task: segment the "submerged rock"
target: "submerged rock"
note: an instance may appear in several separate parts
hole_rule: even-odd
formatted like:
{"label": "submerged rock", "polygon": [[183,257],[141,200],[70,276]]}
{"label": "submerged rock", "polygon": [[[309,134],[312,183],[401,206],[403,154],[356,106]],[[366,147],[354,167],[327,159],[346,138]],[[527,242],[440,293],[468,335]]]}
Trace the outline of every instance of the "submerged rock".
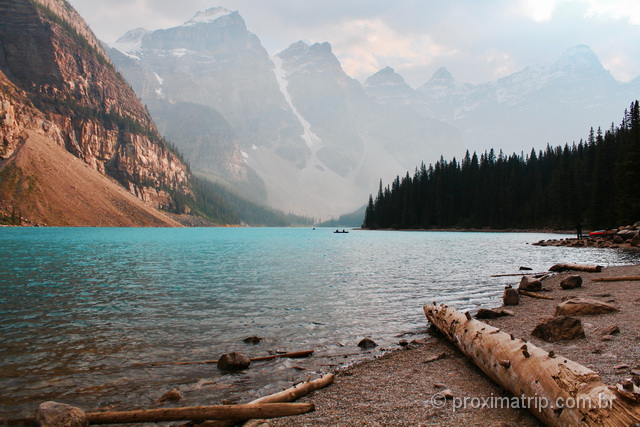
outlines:
{"label": "submerged rock", "polygon": [[374,348],[378,346],[374,341],[369,338],[364,338],[358,343],[358,347],[360,347],[362,349],[370,349]]}
{"label": "submerged rock", "polygon": [[217,367],[222,370],[229,371],[238,371],[246,369],[250,366],[251,361],[249,357],[241,353],[237,352],[233,352],[231,353],[222,355],[218,360]]}
{"label": "submerged rock", "polygon": [[263,338],[256,336],[251,336],[246,338],[242,341],[245,343],[252,344],[259,344],[262,340],[263,342]]}
{"label": "submerged rock", "polygon": [[42,427],[80,427],[89,426],[89,423],[84,412],[80,409],[66,404],[51,401],[47,401],[40,404],[37,409],[35,415],[36,423]]}
{"label": "submerged rock", "polygon": [[166,392],[158,399],[157,399],[156,403],[160,404],[166,402],[175,402],[179,401],[183,399],[183,396],[181,392],[176,388],[174,388]]}

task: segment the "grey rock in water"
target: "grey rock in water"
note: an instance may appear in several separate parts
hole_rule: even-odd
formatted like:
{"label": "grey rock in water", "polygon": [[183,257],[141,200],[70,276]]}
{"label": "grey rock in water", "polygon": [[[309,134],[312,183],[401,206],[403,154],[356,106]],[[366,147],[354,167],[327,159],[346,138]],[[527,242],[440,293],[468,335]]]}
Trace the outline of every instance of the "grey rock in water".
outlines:
{"label": "grey rock in water", "polygon": [[370,349],[374,348],[378,346],[376,342],[369,338],[364,338],[358,343],[358,347],[360,347],[362,349]]}
{"label": "grey rock in water", "polygon": [[583,283],[582,277],[578,275],[570,275],[561,281],[560,285],[562,289],[574,289],[582,286],[582,281]]}
{"label": "grey rock in water", "polygon": [[228,354],[223,354],[219,359],[217,365],[218,369],[228,371],[240,371],[249,368],[251,361],[249,357],[241,353],[237,352],[233,352]]}
{"label": "grey rock in water", "polygon": [[533,330],[532,335],[548,342],[554,342],[564,340],[571,340],[579,338],[585,338],[585,334],[580,319],[578,319],[566,316],[556,316],[552,317],[545,317]]}
{"label": "grey rock in water", "polygon": [[40,404],[35,413],[36,423],[42,427],[80,427],[89,426],[89,423],[84,412],[80,409],[67,404],[49,401]]}
{"label": "grey rock in water", "polygon": [[252,344],[259,344],[262,340],[263,342],[263,338],[256,336],[251,336],[246,338],[242,341],[245,343]]}
{"label": "grey rock in water", "polygon": [[166,402],[175,402],[179,401],[183,399],[183,394],[176,388],[174,388],[170,390],[164,393],[164,394],[155,402],[160,404]]}

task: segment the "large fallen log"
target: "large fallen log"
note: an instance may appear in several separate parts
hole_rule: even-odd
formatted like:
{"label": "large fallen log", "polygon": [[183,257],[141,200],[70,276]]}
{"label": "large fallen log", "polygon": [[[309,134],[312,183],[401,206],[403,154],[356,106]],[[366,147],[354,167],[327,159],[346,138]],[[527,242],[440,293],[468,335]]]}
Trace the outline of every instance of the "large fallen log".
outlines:
{"label": "large fallen log", "polygon": [[255,404],[225,405],[156,409],[116,412],[102,412],[86,413],[86,417],[90,424],[112,424],[135,423],[155,423],[159,422],[189,420],[196,421],[234,419],[239,420],[274,418],[302,414],[315,410],[313,403],[259,403]]}
{"label": "large fallen log", "polygon": [[562,264],[557,264],[552,267],[548,270],[554,272],[571,271],[596,272],[602,272],[603,267],[599,265],[584,265],[568,263]]}
{"label": "large fallen log", "polygon": [[[330,373],[324,375],[316,380],[303,382],[277,393],[259,398],[250,402],[250,404],[286,402],[293,402],[299,398],[319,389],[326,387],[334,382],[335,376]],[[199,427],[228,427],[234,425],[243,420],[232,419],[227,420],[223,420],[207,421],[196,425]]]}
{"label": "large fallen log", "polygon": [[597,373],[584,366],[519,339],[444,305],[427,305],[423,308],[429,321],[434,325],[481,369],[488,376],[524,403],[519,407],[525,407],[547,425],[558,426],[575,425],[600,426],[605,425],[626,426],[640,421],[640,394],[637,387],[615,388],[603,383]]}

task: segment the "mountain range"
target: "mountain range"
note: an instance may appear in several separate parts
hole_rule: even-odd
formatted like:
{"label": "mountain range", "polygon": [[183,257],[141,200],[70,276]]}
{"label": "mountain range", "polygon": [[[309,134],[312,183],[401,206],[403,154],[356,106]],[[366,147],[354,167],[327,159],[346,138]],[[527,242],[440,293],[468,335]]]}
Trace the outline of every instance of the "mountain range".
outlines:
{"label": "mountain range", "polygon": [[229,185],[252,199],[289,211],[325,219],[362,207],[368,195],[377,191],[378,182],[412,170],[422,162],[433,163],[441,157],[464,156],[464,149],[518,152],[576,141],[585,136],[591,126],[609,126],[640,93],[640,78],[626,84],[615,80],[587,45],[571,47],[561,56],[485,84],[459,84],[445,67],[438,70],[423,85],[415,89],[406,84],[402,76],[387,66],[361,83],[347,76],[328,42],[311,44],[300,41],[270,57],[255,34],[251,33],[238,12],[212,7],[180,26],[150,32],[141,28],[132,30],[107,49],[111,59],[149,109],[161,132],[179,148],[198,175]]}

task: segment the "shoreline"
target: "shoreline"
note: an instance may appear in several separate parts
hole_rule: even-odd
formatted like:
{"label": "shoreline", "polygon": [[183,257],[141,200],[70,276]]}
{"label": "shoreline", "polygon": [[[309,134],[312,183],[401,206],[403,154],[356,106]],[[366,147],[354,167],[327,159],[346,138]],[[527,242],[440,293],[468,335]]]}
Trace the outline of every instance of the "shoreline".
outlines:
{"label": "shoreline", "polygon": [[390,231],[413,232],[450,232],[489,233],[530,233],[574,235],[576,234],[575,230],[550,229],[528,228],[523,229],[511,228],[506,229],[486,228],[441,228],[419,229],[398,229],[388,228],[372,229],[357,227],[351,230],[368,231]]}
{"label": "shoreline", "polygon": [[[467,398],[470,402],[512,396],[491,380],[452,344],[437,332],[430,329],[424,339],[417,339],[404,349],[393,350],[379,357],[336,370],[336,379],[334,385],[301,399],[316,404],[316,411],[306,415],[270,421],[270,425],[286,426],[345,425],[398,425],[539,426],[544,425],[526,409],[472,406],[455,408],[455,403]],[[609,385],[614,385],[633,375],[640,375],[640,300],[640,287],[633,282],[594,282],[592,278],[605,277],[640,276],[640,264],[604,268],[600,273],[566,272],[551,276],[543,281],[543,286],[550,291],[543,293],[554,300],[537,299],[522,296],[519,305],[506,307],[515,315],[483,321],[543,348],[581,364],[599,373],[603,381]],[[530,335],[541,317],[554,315],[555,306],[565,297],[584,297],[610,303],[618,307],[620,312],[590,316],[580,316],[586,338],[549,343]],[[564,291],[559,285],[564,277],[578,274],[584,279],[582,287]],[[433,398],[444,390],[451,393],[454,398],[442,401]],[[621,330],[614,335],[602,336],[603,331],[614,325]],[[519,278],[514,278],[515,286]]]}

